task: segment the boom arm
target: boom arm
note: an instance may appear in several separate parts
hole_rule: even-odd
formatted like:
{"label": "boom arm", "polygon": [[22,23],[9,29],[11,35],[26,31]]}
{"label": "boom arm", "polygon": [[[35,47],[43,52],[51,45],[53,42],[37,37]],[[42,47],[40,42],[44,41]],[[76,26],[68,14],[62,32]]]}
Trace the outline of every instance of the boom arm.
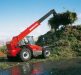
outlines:
{"label": "boom arm", "polygon": [[45,15],[33,24],[30,26],[28,28],[18,35],[18,41],[20,41],[27,35],[32,31],[39,26],[42,21],[46,19],[49,15],[53,14],[53,16],[57,14],[54,9],[50,11]]}
{"label": "boom arm", "polygon": [[54,9],[52,10],[45,15],[37,21],[41,22],[40,23],[44,20],[49,16],[50,16],[52,13],[54,17],[56,14],[57,14],[55,10]]}

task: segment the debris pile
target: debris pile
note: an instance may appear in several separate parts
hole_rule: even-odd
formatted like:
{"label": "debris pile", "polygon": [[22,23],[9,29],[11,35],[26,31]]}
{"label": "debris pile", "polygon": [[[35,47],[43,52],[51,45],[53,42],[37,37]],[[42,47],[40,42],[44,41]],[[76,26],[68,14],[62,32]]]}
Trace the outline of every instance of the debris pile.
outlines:
{"label": "debris pile", "polygon": [[53,30],[53,28],[57,28],[61,25],[65,25],[64,26],[74,23],[77,19],[77,14],[74,12],[70,12],[69,10],[65,11],[67,12],[59,13],[53,17],[51,17],[48,21],[49,26],[50,25]]}
{"label": "debris pile", "polygon": [[0,49],[0,57],[5,57],[6,56]]}

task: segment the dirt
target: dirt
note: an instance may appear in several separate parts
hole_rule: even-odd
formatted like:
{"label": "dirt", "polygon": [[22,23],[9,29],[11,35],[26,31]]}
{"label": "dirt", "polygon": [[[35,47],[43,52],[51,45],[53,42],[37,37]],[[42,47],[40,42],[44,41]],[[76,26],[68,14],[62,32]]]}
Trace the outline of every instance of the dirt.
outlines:
{"label": "dirt", "polygon": [[0,49],[0,57],[5,57],[6,56]]}

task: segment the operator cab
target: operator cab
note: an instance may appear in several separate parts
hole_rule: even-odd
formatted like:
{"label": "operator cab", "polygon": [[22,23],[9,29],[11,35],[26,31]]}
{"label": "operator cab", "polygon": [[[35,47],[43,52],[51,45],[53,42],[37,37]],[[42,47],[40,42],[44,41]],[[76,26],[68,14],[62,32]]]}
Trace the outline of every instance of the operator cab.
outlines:
{"label": "operator cab", "polygon": [[33,39],[33,36],[27,36],[22,40],[24,44],[28,44],[35,45],[35,43]]}

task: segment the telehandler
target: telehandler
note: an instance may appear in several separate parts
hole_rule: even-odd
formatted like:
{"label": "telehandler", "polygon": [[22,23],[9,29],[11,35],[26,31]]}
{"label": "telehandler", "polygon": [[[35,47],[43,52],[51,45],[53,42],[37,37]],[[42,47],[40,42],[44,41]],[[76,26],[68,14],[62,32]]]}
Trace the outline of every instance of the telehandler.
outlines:
{"label": "telehandler", "polygon": [[33,36],[27,36],[27,35],[40,25],[41,22],[46,19],[49,15],[53,14],[53,16],[57,15],[57,14],[54,9],[50,11],[45,15],[37,21],[27,28],[17,36],[14,36],[11,41],[7,42],[6,43],[7,49],[7,53],[6,51],[8,60],[12,61],[13,60],[15,59],[20,60],[24,62],[25,62],[31,59],[31,57],[36,56],[42,55],[44,58],[48,58],[49,57],[51,53],[51,48],[50,50],[49,46],[47,46],[41,45],[43,46],[39,45],[35,45],[33,38]]}

